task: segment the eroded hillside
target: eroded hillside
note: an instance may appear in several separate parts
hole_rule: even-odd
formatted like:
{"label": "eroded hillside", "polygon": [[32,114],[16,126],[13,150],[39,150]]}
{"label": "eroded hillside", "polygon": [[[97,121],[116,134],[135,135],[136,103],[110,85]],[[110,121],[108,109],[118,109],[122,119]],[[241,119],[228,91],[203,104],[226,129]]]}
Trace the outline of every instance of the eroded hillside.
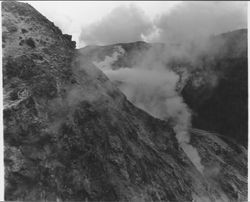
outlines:
{"label": "eroded hillside", "polygon": [[[236,144],[226,143],[217,136],[213,138],[203,137],[200,131],[189,131],[192,133],[190,145],[186,143],[184,148],[177,142],[176,135],[170,123],[154,118],[145,112],[135,107],[102,72],[91,63],[85,60],[74,48],[74,43],[69,35],[63,35],[60,30],[28,4],[16,2],[2,2],[3,49],[4,120],[5,200],[36,201],[40,200],[61,201],[180,201],[242,201],[247,199],[247,157],[244,148]],[[200,157],[203,170],[199,170],[187,155],[183,148],[188,149],[191,144],[196,148]],[[215,169],[215,173],[210,173],[211,167]]]}

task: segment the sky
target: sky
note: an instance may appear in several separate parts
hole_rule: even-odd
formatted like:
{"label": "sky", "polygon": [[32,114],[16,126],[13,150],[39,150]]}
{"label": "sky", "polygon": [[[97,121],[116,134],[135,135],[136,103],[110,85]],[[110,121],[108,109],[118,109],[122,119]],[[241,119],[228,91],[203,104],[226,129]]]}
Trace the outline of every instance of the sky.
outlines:
{"label": "sky", "polygon": [[77,48],[89,45],[104,45],[122,42],[130,42],[142,40],[149,42],[161,42],[172,41],[177,43],[202,37],[211,34],[216,34],[224,32],[247,27],[247,2],[221,2],[211,1],[207,2],[177,1],[59,1],[22,1],[29,3],[50,20],[56,24],[63,32],[72,35],[77,44]]}
{"label": "sky", "polygon": [[58,27],[60,27],[63,33],[67,33],[72,35],[78,46],[83,46],[85,45],[84,41],[78,41],[81,33],[81,29],[95,22],[100,20],[107,15],[114,9],[118,7],[125,6],[133,5],[141,9],[150,20],[152,20],[156,18],[162,14],[170,12],[173,7],[180,3],[176,1],[127,1],[59,1],[22,1],[30,4],[50,20],[54,22]]}

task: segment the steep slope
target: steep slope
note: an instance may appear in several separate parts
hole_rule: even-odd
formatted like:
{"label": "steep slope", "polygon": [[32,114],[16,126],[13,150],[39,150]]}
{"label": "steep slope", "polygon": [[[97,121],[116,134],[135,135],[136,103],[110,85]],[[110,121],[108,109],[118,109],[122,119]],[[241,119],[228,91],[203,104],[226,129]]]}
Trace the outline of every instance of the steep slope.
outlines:
{"label": "steep slope", "polygon": [[155,57],[155,60],[163,60],[168,68],[170,68],[181,77],[179,91],[188,105],[193,111],[192,125],[197,128],[216,132],[234,139],[241,144],[247,147],[248,133],[248,89],[247,91],[248,84],[247,45],[247,29],[241,29],[211,37],[205,44],[204,47],[191,46],[188,51],[184,51],[176,45],[152,44],[140,42],[117,44],[106,46],[86,47],[78,50],[86,60],[98,62],[105,60],[110,63],[113,70],[124,68],[133,68],[141,64],[142,61],[149,57]]}
{"label": "steep slope", "polygon": [[[204,171],[199,171],[186,154],[176,140],[175,134],[169,123],[152,117],[129,102],[125,97],[92,62],[86,60],[74,50],[74,43],[69,35],[63,35],[61,31],[29,5],[17,2],[2,2],[3,46],[4,121],[5,169],[5,200],[36,201],[40,200],[61,201],[162,201],[241,201],[246,200],[247,194],[246,152],[240,146],[228,144],[219,138],[209,138],[193,132],[191,143],[195,142],[204,164]],[[220,163],[220,168],[216,174],[208,174],[210,166]]]}
{"label": "steep slope", "polygon": [[[191,77],[189,81],[182,91],[183,96],[187,103],[197,114],[193,119],[193,126],[207,130],[215,131],[222,134],[235,139],[240,143],[247,147],[248,137],[248,75],[247,42],[247,30],[236,30],[238,31],[231,32],[217,36],[211,39],[210,47],[207,49],[210,50],[202,55],[199,60],[199,64],[204,70],[197,72],[204,81],[202,85],[195,87],[195,76]],[[213,86],[204,72],[211,72],[210,75],[216,75],[217,79],[217,83]]]}

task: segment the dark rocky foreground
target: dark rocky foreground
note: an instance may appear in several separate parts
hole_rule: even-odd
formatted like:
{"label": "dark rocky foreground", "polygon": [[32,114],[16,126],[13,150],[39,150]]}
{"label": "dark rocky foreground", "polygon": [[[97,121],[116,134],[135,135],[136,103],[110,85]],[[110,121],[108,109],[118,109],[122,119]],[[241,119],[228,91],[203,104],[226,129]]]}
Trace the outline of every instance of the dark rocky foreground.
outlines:
{"label": "dark rocky foreground", "polygon": [[36,201],[43,200],[58,201],[191,201],[242,201],[247,200],[247,152],[243,147],[227,139],[221,139],[218,135],[199,130],[190,130],[191,136],[190,144],[196,148],[200,156],[204,170],[201,172],[195,167],[177,142],[174,132],[169,123],[152,117],[129,102],[126,98],[108,79],[104,74],[89,62],[85,61],[75,49],[75,45],[69,35],[63,35],[59,29],[28,4],[13,2],[2,2],[3,62],[4,106],[5,182],[5,200]]}

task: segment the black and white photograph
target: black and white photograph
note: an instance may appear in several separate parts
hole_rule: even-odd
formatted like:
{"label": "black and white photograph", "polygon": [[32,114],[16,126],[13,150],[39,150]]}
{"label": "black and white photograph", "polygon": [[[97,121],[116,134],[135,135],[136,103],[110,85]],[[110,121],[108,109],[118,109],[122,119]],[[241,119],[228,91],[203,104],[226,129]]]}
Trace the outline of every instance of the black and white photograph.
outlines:
{"label": "black and white photograph", "polygon": [[248,202],[248,27],[248,1],[1,1],[2,65],[2,129],[3,149],[2,196],[4,201],[79,202]]}

